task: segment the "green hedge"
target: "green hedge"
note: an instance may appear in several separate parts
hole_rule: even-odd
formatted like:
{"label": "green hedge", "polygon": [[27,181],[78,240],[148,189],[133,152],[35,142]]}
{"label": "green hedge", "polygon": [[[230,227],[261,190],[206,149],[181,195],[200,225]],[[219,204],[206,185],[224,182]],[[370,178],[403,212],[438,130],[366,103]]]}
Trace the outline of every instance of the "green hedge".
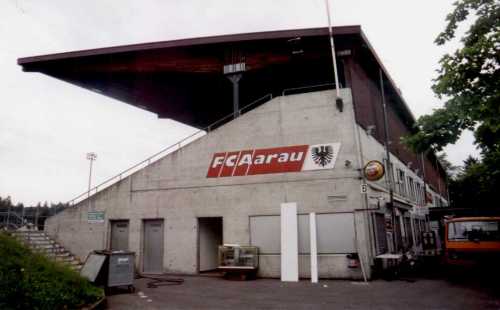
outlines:
{"label": "green hedge", "polygon": [[104,296],[103,290],[94,286],[76,272],[66,266],[52,261],[42,255],[33,252],[13,238],[0,232],[0,309],[76,309],[84,305],[92,304]]}

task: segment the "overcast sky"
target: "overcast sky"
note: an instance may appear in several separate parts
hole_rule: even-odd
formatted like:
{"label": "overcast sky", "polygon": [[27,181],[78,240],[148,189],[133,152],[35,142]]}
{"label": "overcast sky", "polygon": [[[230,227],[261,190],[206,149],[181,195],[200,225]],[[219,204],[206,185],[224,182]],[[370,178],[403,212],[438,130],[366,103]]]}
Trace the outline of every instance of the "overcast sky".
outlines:
{"label": "overcast sky", "polygon": [[[88,162],[84,155],[91,150],[99,154],[95,164],[93,184],[98,183],[193,132],[193,128],[168,120],[158,118],[153,114],[58,80],[36,73],[23,73],[16,63],[16,58],[59,52],[127,44],[234,33],[327,26],[323,0],[259,0],[247,1],[225,0],[94,0],[81,1],[61,0],[1,0],[0,8],[0,197],[10,195],[15,202],[34,203],[38,201],[66,201],[86,190],[88,179]],[[360,24],[400,90],[416,117],[430,112],[441,104],[430,89],[440,55],[456,46],[437,47],[433,43],[434,38],[445,26],[444,18],[451,9],[453,0],[427,1],[393,0],[330,0],[334,26]],[[477,154],[469,134],[447,149],[448,158],[457,165],[471,153]]]}

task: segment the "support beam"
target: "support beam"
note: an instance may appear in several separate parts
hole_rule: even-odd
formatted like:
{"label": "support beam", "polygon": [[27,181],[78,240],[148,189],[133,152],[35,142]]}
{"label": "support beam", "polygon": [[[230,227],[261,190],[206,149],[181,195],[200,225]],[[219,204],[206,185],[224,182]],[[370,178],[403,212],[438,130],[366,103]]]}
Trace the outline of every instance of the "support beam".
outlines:
{"label": "support beam", "polygon": [[239,102],[239,82],[242,76],[242,73],[233,73],[235,74],[227,75],[228,79],[232,82],[233,88],[233,112],[234,118],[235,118],[239,117],[240,113]]}

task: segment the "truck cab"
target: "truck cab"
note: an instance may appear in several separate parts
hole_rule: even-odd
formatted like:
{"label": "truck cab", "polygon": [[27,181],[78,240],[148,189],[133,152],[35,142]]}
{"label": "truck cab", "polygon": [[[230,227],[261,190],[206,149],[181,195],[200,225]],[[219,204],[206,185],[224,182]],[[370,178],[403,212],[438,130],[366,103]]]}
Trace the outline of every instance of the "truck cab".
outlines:
{"label": "truck cab", "polygon": [[454,218],[446,220],[445,225],[445,262],[450,265],[459,265],[463,266],[482,265],[492,263],[500,258],[500,217],[463,217],[459,218]]}

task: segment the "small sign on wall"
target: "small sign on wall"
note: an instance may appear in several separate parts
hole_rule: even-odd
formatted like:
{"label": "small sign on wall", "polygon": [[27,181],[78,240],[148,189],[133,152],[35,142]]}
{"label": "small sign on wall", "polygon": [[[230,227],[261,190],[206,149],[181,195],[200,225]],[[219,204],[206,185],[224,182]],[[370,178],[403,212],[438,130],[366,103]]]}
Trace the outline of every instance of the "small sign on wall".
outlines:
{"label": "small sign on wall", "polygon": [[89,211],[88,214],[88,223],[91,224],[100,223],[104,223],[104,216],[105,212],[103,211]]}
{"label": "small sign on wall", "polygon": [[368,185],[366,183],[362,183],[364,184],[361,184],[360,190],[361,194],[367,194],[368,190]]}

